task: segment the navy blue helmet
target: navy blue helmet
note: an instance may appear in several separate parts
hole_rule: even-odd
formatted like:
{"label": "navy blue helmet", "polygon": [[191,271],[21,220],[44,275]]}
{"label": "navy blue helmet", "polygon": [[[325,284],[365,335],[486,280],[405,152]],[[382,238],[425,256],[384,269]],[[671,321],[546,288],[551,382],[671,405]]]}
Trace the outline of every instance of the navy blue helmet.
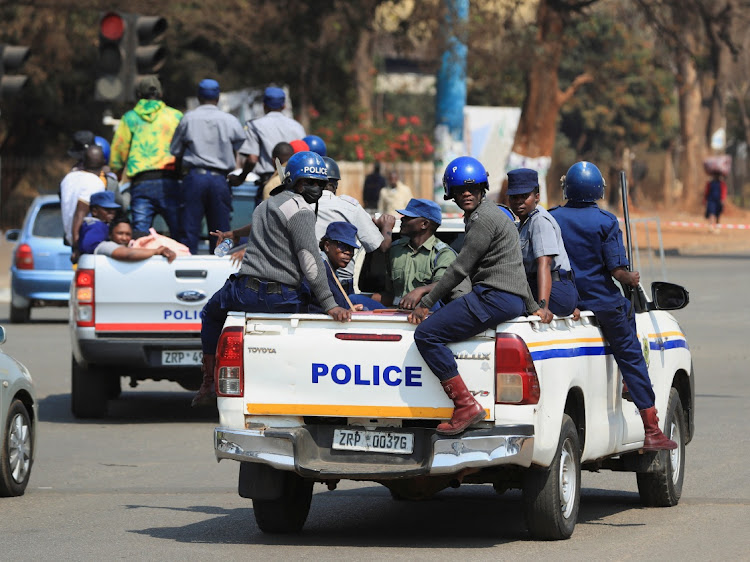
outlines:
{"label": "navy blue helmet", "polygon": [[293,187],[299,179],[305,178],[326,181],[328,180],[326,164],[322,157],[316,153],[308,151],[301,151],[291,156],[285,167],[284,178],[284,182]]}
{"label": "navy blue helmet", "polygon": [[488,173],[482,164],[477,159],[467,156],[463,156],[455,159],[449,163],[445,170],[443,178],[443,185],[445,192],[444,199],[452,199],[451,189],[454,187],[480,186],[487,190],[488,188]]}
{"label": "navy blue helmet", "polygon": [[562,185],[564,197],[570,201],[581,202],[593,202],[603,198],[606,184],[600,171],[594,164],[584,161],[580,161],[571,166],[562,180]]}
{"label": "navy blue helmet", "polygon": [[308,135],[302,138],[307,144],[311,152],[315,152],[324,157],[327,155],[327,148],[325,143],[322,138],[316,135]]}
{"label": "navy blue helmet", "polygon": [[340,170],[338,165],[331,157],[324,156],[324,160],[326,164],[327,170],[327,176],[329,180],[341,180]]}

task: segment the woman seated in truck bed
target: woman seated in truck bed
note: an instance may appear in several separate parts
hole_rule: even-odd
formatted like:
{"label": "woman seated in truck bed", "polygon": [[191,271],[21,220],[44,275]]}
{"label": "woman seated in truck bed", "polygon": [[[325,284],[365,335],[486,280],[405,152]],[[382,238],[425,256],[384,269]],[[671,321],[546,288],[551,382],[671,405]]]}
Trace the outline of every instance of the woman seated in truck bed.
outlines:
{"label": "woman seated in truck bed", "polygon": [[176,257],[176,253],[166,246],[160,246],[156,248],[141,248],[127,247],[132,239],[132,226],[128,218],[123,217],[114,220],[110,223],[109,234],[109,239],[102,242],[94,249],[94,254],[106,255],[115,259],[125,261],[139,261],[144,260],[156,255],[161,255],[167,258],[167,260],[170,264]]}

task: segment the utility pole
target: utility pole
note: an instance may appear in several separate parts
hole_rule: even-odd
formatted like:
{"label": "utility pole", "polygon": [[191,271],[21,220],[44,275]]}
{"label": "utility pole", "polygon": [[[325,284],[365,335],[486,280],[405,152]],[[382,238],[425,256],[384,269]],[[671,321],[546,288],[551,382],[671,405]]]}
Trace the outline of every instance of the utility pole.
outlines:
{"label": "utility pole", "polygon": [[466,154],[463,135],[464,119],[463,115],[466,102],[466,71],[469,0],[445,0],[446,15],[442,26],[445,39],[445,49],[441,58],[441,64],[437,77],[435,148],[435,188],[434,197],[436,201],[444,203],[442,181],[445,165],[455,158]]}

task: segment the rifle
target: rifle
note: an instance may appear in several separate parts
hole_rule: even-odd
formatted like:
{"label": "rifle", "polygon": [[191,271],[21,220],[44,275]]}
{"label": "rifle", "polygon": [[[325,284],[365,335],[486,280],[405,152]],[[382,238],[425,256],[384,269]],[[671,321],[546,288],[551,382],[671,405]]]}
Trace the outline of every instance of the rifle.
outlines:
{"label": "rifle", "polygon": [[[629,215],[627,181],[625,171],[620,171],[620,181],[624,220],[625,225],[627,258],[629,263],[628,267],[628,271],[633,271],[633,256],[631,227]],[[632,306],[631,313],[645,311],[646,309],[646,299],[640,284],[637,288],[629,287],[623,287],[626,298],[629,298]]]}

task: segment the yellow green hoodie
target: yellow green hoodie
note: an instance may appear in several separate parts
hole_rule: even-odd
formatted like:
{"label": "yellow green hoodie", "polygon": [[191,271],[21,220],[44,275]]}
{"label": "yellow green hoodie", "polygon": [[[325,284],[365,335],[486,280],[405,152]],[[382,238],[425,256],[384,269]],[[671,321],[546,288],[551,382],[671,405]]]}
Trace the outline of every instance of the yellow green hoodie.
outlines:
{"label": "yellow green hoodie", "polygon": [[182,112],[168,106],[162,100],[153,100],[141,99],[132,110],[126,112],[119,124],[114,136],[111,148],[110,166],[116,173],[125,168],[125,175],[131,178],[141,172],[153,170],[175,169],[175,157],[170,154],[170,144],[175,130],[183,115]]}

